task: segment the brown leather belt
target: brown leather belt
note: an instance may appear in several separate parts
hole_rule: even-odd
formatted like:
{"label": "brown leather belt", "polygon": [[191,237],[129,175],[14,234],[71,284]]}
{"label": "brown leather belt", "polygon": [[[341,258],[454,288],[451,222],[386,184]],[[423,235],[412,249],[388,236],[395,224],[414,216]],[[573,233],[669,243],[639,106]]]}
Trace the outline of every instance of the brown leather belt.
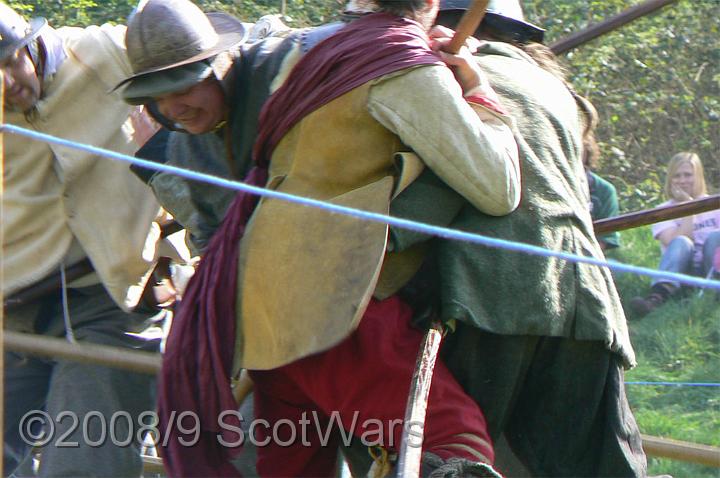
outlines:
{"label": "brown leather belt", "polygon": [[[22,306],[56,291],[60,289],[62,285],[61,273],[59,271],[46,277],[35,283],[20,290],[4,299],[2,307],[6,310],[10,310]],[[65,269],[65,278],[66,282],[71,282],[93,272],[94,269],[89,259],[86,258],[70,266]]]}

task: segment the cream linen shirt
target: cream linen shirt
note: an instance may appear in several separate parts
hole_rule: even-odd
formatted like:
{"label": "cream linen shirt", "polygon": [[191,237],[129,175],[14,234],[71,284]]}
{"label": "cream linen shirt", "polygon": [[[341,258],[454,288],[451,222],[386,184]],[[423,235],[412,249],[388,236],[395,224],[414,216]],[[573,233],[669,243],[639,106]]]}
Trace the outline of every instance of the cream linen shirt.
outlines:
{"label": "cream linen shirt", "polygon": [[511,212],[519,205],[521,188],[518,149],[512,131],[512,119],[481,105],[464,101],[460,86],[448,67],[432,65],[415,67],[384,76],[372,82],[367,104],[368,110],[375,119],[398,136],[410,148],[448,185],[468,200],[475,208],[489,215],[501,216]]}
{"label": "cream linen shirt", "polygon": [[[101,281],[117,304],[127,310],[137,304],[156,256],[160,232],[156,219],[161,211],[151,191],[129,171],[127,164],[65,147],[47,144],[7,133],[4,137],[4,162],[5,188],[2,199],[4,236],[3,247],[3,293],[7,295],[36,282],[57,269],[76,241],[91,261]],[[53,78],[44,85],[44,94],[34,113],[27,118],[22,114],[9,112],[5,117],[8,123],[60,137],[132,155],[137,147],[132,141],[133,130],[128,119],[131,108],[115,95],[107,93],[118,81],[132,73],[124,53],[124,27],[104,25],[85,28],[62,28],[57,31],[63,40],[67,56]]]}
{"label": "cream linen shirt", "polygon": [[[463,100],[462,89],[447,66],[423,65],[388,74],[372,81],[367,106],[369,113],[385,127],[397,135],[411,149],[442,179],[475,207],[486,214],[498,216],[508,214],[518,207],[521,196],[521,186],[518,147],[513,133],[514,123],[512,118],[484,106]],[[288,53],[270,88],[271,93],[280,88],[302,56],[299,45]],[[472,90],[465,95],[476,93]]]}

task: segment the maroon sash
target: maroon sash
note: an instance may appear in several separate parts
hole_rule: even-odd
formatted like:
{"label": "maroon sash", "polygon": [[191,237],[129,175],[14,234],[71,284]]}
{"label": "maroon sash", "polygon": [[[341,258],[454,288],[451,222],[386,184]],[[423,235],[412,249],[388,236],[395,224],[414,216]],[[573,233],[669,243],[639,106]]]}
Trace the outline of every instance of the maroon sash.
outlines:
{"label": "maroon sash", "polygon": [[[220,422],[221,412],[238,410],[230,385],[236,329],[236,303],[239,243],[258,200],[255,195],[240,191],[229,209],[223,223],[213,237],[187,289],[169,335],[159,383],[158,409],[161,450],[169,476],[240,476],[228,460],[239,448],[224,448],[220,441],[235,442],[239,436],[229,428],[239,426],[238,416],[227,416]],[[370,14],[355,21],[315,47],[296,65],[286,83],[268,100],[260,115],[258,136],[253,153],[256,165],[244,181],[249,184],[264,186],[267,181],[267,168],[274,148],[285,134],[306,115],[343,94],[371,80],[395,71],[421,64],[443,64],[430,50],[425,32],[417,22],[385,13]],[[184,435],[179,432],[178,419],[185,412],[182,424],[185,430],[197,425],[200,431],[196,441],[193,433]]]}

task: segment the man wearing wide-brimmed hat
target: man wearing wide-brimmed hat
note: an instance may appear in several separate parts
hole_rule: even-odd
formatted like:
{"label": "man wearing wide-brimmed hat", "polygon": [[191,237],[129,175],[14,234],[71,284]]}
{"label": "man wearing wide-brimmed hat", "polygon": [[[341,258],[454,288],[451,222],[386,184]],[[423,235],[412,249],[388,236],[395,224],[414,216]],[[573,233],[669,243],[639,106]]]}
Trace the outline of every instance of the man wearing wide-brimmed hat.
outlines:
{"label": "man wearing wide-brimmed hat", "polygon": [[[144,104],[167,129],[190,133],[199,133],[212,122],[211,131],[204,134],[188,134],[160,132],[138,152],[138,156],[221,176],[242,180],[251,166],[250,156],[260,109],[269,94],[269,86],[294,43],[278,36],[257,41],[278,31],[272,28],[258,32],[257,25],[243,23],[226,13],[212,12],[205,15],[192,3],[185,1],[152,2],[142,9],[142,15],[130,21],[130,30],[127,39],[129,57],[134,73],[115,86],[129,104]],[[202,252],[235,195],[233,191],[146,169],[132,168],[138,176],[151,186],[161,202],[186,229],[186,240],[195,252]],[[186,91],[188,102],[180,117],[171,119],[160,114],[155,98],[171,92],[177,93]],[[165,36],[155,25],[169,25]],[[233,117],[229,118],[231,101],[233,105]],[[246,38],[254,44],[242,43]]]}
{"label": "man wearing wide-brimmed hat", "polygon": [[[159,228],[155,221],[161,210],[150,189],[134,176],[124,164],[80,151],[5,133],[4,138],[3,243],[3,294],[11,305],[17,291],[35,287],[39,282],[57,277],[61,283],[66,269],[89,259],[93,271],[81,277],[63,282],[62,289],[51,291],[31,302],[5,307],[5,327],[71,341],[156,350],[158,344],[127,334],[142,330],[153,311],[130,312],[137,305],[157,255]],[[40,476],[139,476],[142,470],[137,442],[114,444],[110,437],[133,436],[140,412],[153,410],[150,376],[62,360],[47,360],[8,351],[5,355],[4,476],[8,475],[34,444],[31,433],[37,434],[39,428],[28,421],[34,411],[44,410],[52,421],[53,440],[41,447]],[[131,72],[124,51],[124,27],[51,28],[43,18],[28,22],[5,4],[0,2],[0,66],[4,81],[5,122],[18,126],[128,154],[135,151],[129,117],[133,109],[116,96],[107,96],[108,89]],[[70,446],[55,441],[62,436]]]}
{"label": "man wearing wide-brimmed hat", "polygon": [[[162,60],[161,41],[145,40],[143,32],[152,30],[159,38],[171,29],[186,29],[182,37],[213,54],[221,35],[208,35],[203,22],[186,22],[181,16],[198,17],[185,0],[148,0],[129,22],[126,41],[135,72],[122,93],[130,103],[145,102],[173,126],[223,140],[231,166],[241,173],[250,169],[250,149],[256,133],[266,140],[275,134],[281,153],[256,155],[246,182],[377,211],[387,209],[396,178],[400,189],[406,177],[394,171],[393,156],[404,144],[415,148],[443,177],[488,214],[506,214],[514,208],[519,177],[509,122],[471,62],[456,59],[468,71],[467,82],[459,84],[444,63],[429,48],[426,29],[431,23],[436,0],[411,2],[376,2],[375,11],[350,24],[305,53],[306,39],[318,31],[302,31],[288,39],[272,38],[235,53],[229,70],[217,68],[223,55],[198,59],[201,53],[189,49],[185,54],[196,63]],[[343,433],[367,436],[369,419],[377,424],[377,441],[390,453],[398,450],[400,429],[388,429],[388,420],[402,422],[407,392],[422,334],[409,325],[412,312],[394,292],[402,276],[379,275],[385,256],[386,227],[276,203],[262,202],[253,214],[255,200],[246,194],[237,197],[222,225],[209,244],[171,330],[163,366],[159,408],[162,430],[172,419],[173,410],[197,410],[201,418],[201,441],[194,448],[183,448],[175,430],[163,439],[165,464],[175,475],[230,474],[216,436],[230,442],[234,436],[216,422],[218,416],[236,408],[228,384],[235,369],[248,368],[255,382],[257,417],[273,425],[316,415],[319,425],[325,427],[330,416],[341,417]],[[482,415],[440,364],[436,368],[425,430],[425,456],[437,458],[423,473],[445,466],[460,476],[491,474],[492,446],[485,438]],[[258,471],[269,476],[327,476],[335,463],[335,447],[322,447],[313,429],[307,445],[297,440],[283,445],[284,432],[259,449]],[[276,92],[274,108],[258,110],[292,63],[289,80],[332,80],[338,88],[301,82],[297,89],[285,82]],[[326,62],[303,63],[321,49],[338,76],[317,71]],[[287,116],[300,122],[296,130],[283,123]],[[364,30],[379,38],[366,45]],[[305,75],[296,73],[303,64],[313,70]],[[357,428],[351,424],[354,410],[358,415]],[[423,102],[417,102],[413,92],[422,92]],[[322,119],[312,120],[315,107]],[[365,61],[378,60],[373,70]]]}

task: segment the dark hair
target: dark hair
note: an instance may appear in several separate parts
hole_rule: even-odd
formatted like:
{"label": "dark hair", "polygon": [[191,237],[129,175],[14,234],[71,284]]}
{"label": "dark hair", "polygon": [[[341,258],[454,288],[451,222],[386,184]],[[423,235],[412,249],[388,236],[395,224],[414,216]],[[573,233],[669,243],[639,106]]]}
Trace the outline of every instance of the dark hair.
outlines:
{"label": "dark hair", "polygon": [[426,4],[426,0],[375,0],[375,2],[378,6],[380,10],[386,12],[394,14],[398,16],[413,16],[418,11],[423,9]]}

